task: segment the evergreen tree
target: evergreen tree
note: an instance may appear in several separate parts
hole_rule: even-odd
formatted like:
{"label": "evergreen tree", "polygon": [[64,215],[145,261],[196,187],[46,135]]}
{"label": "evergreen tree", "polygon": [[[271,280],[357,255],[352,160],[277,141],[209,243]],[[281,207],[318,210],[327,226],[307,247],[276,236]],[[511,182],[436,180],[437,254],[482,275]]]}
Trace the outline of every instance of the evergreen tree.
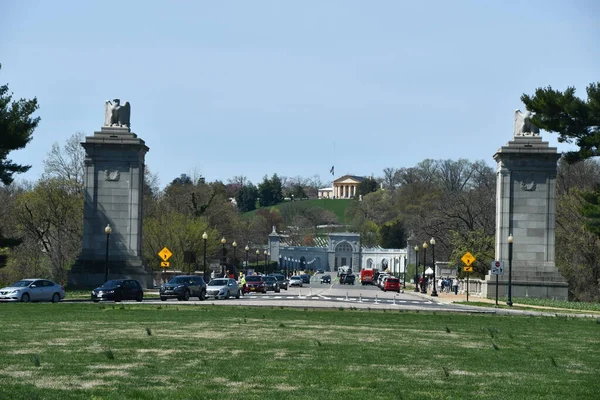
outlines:
{"label": "evergreen tree", "polygon": [[[13,181],[13,174],[26,172],[31,167],[14,163],[7,157],[11,151],[24,148],[32,139],[32,135],[40,120],[39,116],[33,119],[31,115],[38,109],[37,98],[31,100],[21,99],[17,101],[12,101],[12,93],[9,93],[8,85],[4,85],[0,87],[0,181],[5,185],[10,185]],[[22,241],[12,238],[4,238],[0,231],[0,249],[7,247],[12,247],[17,245]],[[3,256],[1,261],[7,259]]]}

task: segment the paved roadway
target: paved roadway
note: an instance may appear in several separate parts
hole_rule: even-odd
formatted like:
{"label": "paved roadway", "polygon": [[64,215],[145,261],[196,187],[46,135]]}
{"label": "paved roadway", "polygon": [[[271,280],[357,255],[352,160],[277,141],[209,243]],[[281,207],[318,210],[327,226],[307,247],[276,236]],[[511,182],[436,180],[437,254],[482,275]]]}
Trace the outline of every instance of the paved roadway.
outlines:
{"label": "paved roadway", "polygon": [[266,294],[258,293],[247,294],[239,299],[232,298],[225,300],[208,299],[202,303],[193,298],[186,302],[171,299],[164,302],[157,299],[145,299],[143,303],[170,304],[197,304],[208,303],[218,305],[274,306],[332,308],[361,308],[417,310],[474,312],[490,312],[480,307],[473,307],[442,302],[428,295],[423,295],[412,291],[390,292],[384,292],[374,285],[340,285],[333,275],[332,284],[323,284],[319,282],[321,275],[314,275],[310,284],[306,284],[302,287],[291,287],[287,290],[283,290],[279,293],[270,292]]}

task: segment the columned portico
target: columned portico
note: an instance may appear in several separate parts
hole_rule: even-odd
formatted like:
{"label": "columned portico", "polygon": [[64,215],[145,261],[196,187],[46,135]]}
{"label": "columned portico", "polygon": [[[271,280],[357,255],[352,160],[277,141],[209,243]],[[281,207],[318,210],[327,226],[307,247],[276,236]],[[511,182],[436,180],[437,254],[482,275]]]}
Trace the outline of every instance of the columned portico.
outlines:
{"label": "columned portico", "polygon": [[357,194],[357,188],[360,183],[364,180],[364,177],[355,176],[349,175],[345,175],[333,181],[333,192],[336,199],[347,199],[354,198]]}

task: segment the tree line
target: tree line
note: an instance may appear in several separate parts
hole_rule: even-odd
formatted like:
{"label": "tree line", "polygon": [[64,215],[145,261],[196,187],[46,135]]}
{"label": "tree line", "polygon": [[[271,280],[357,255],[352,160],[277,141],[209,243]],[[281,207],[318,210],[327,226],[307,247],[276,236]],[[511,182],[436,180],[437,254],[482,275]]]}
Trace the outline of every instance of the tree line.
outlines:
{"label": "tree line", "polygon": [[[284,200],[316,197],[318,189],[325,185],[318,177],[283,177],[275,173],[255,185],[243,176],[236,176],[224,183],[220,181],[208,182],[200,175],[180,174],[161,190],[156,176],[148,166],[145,172],[143,227],[143,258],[148,265],[159,269],[158,251],[167,244],[174,254],[172,259],[173,265],[183,265],[184,250],[203,254],[203,233],[207,232],[207,255],[212,258],[221,258],[221,239],[225,237],[227,261],[239,263],[248,256],[250,262],[264,259],[262,254],[256,256],[255,251],[265,245],[273,226],[307,245],[311,245],[315,236],[325,233],[317,227],[347,224],[339,229],[360,232],[362,246],[380,246],[386,248],[404,248],[409,243],[420,246],[432,237],[436,239],[436,260],[447,260],[452,265],[461,265],[460,257],[468,250],[476,257],[475,276],[484,277],[494,256],[496,171],[483,161],[425,159],[411,168],[386,168],[380,177],[368,177],[360,184],[356,199],[350,202],[343,222],[331,211],[307,206],[307,202]],[[26,171],[28,166],[14,164],[8,157],[9,152],[26,146],[40,120],[33,116],[38,107],[37,99],[13,101],[7,85],[0,87],[0,275],[2,283],[27,276],[44,276],[64,283],[69,269],[80,252],[83,223],[83,150],[79,143],[84,140],[84,133],[76,133],[63,144],[55,143],[44,161],[44,174],[35,182],[14,182],[14,175]],[[600,99],[598,85],[589,85],[587,101],[576,98],[571,88],[563,93],[547,88],[522,98],[528,110],[535,112],[534,122],[544,130],[559,133],[562,141],[576,140],[581,150],[563,157],[558,164],[557,187],[556,264],[569,283],[571,298],[588,301],[600,299],[600,272],[597,262],[600,258],[600,166],[595,157],[600,123]]]}

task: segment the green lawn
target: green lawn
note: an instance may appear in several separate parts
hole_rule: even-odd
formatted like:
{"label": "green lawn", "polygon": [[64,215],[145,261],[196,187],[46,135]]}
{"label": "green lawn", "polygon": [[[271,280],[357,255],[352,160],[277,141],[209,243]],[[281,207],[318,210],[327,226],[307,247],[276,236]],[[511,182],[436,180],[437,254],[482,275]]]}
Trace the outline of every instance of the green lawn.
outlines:
{"label": "green lawn", "polygon": [[0,398],[15,399],[412,399],[594,399],[600,392],[600,319],[532,317],[362,310],[330,310],[216,306],[209,304],[195,305],[77,304],[71,303],[35,304],[0,304],[3,326],[0,332]]}
{"label": "green lawn", "polygon": [[[311,208],[322,208],[333,212],[338,218],[340,224],[345,224],[345,211],[349,204],[355,200],[347,199],[309,199],[311,200],[285,201],[275,206],[269,207],[268,208],[282,209],[286,207]],[[243,214],[244,218],[250,218],[254,216],[257,210],[251,211]]]}

